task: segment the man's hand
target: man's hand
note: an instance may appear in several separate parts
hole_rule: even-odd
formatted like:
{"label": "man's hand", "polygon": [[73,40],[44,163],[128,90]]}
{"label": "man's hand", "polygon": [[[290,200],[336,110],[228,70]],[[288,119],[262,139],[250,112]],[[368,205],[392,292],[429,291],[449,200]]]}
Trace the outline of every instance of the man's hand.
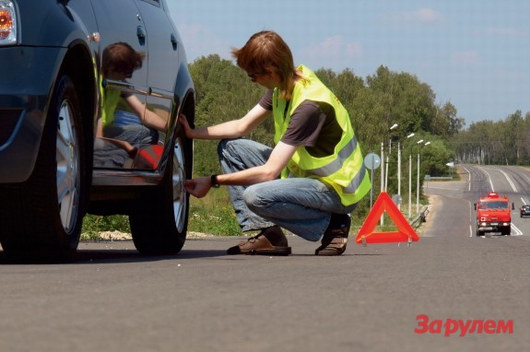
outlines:
{"label": "man's hand", "polygon": [[210,177],[200,177],[202,178],[197,178],[189,180],[185,180],[184,183],[187,192],[194,196],[198,198],[202,198],[207,194],[211,187],[211,181]]}
{"label": "man's hand", "polygon": [[184,114],[180,114],[178,120],[179,124],[180,124],[184,131],[186,136],[191,139],[193,139],[194,138],[193,133],[194,130],[191,128],[188,122],[187,118]]}

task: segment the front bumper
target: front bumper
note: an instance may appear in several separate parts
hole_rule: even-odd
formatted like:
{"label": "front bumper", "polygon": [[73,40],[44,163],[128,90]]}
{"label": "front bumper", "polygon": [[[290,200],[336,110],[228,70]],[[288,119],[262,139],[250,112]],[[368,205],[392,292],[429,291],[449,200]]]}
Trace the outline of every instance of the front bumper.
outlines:
{"label": "front bumper", "polygon": [[504,222],[500,223],[479,223],[477,226],[478,230],[482,231],[483,232],[499,232],[504,229],[510,228],[510,223]]}
{"label": "front bumper", "polygon": [[45,121],[54,84],[62,59],[67,49],[54,47],[30,47],[14,46],[0,48],[0,65],[2,76],[0,83],[0,136],[0,183],[17,183],[26,181],[32,173],[38,154]]}

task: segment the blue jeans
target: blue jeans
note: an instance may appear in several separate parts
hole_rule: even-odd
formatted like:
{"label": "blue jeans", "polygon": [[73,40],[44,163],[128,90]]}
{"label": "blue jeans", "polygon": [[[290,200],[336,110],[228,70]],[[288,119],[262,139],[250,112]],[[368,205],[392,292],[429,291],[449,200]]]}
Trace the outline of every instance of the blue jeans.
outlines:
{"label": "blue jeans", "polygon": [[[350,214],[355,208],[356,204],[344,207],[335,191],[316,179],[291,177],[286,179],[279,179],[260,183],[248,186],[229,186],[228,190],[234,207],[237,219],[243,231],[257,230],[276,225],[280,226],[305,239],[312,241],[317,241],[321,238],[329,224],[332,213]],[[272,148],[248,139],[227,139],[220,142],[218,148],[221,167],[224,173],[235,172],[265,164],[271,152]]]}

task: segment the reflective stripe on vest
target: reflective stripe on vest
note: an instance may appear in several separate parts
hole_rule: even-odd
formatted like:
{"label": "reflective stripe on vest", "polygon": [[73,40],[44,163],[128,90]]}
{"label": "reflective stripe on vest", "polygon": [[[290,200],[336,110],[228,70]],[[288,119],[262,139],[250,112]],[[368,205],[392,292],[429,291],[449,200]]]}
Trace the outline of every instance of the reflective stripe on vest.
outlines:
{"label": "reflective stripe on vest", "polygon": [[343,163],[355,150],[357,143],[356,137],[354,137],[352,141],[345,146],[338,154],[338,158],[337,158],[330,163],[320,168],[309,169],[305,170],[319,176],[325,176],[330,175],[336,172],[341,169]]}
{"label": "reflective stripe on vest", "polygon": [[[326,157],[319,158],[311,156],[304,147],[299,147],[288,164],[289,171],[295,176],[302,177],[316,177],[337,191],[343,205],[348,205],[358,202],[371,188],[370,180],[364,166],[361,150],[354,133],[348,113],[338,100],[318,79],[311,70],[304,66],[298,68],[302,73],[303,79],[297,82],[293,91],[292,100],[287,108],[286,101],[278,98],[278,89],[275,89],[273,96],[273,112],[275,123],[275,140],[277,144],[285,132],[289,123],[291,114],[303,101],[308,100],[326,103],[334,109],[336,118],[339,125],[343,129],[341,138],[335,147],[334,153]],[[287,176],[283,172],[282,177]]]}
{"label": "reflective stripe on vest", "polygon": [[[349,142],[338,154],[338,158],[333,161],[329,164],[323,167],[312,169],[306,170],[307,172],[323,177],[333,174],[341,169],[344,161],[350,157],[350,156],[355,150],[357,146],[357,140],[355,136],[350,144]],[[365,172],[366,172],[364,163],[363,163],[360,171],[357,173],[348,186],[343,186],[344,190],[348,193],[354,193],[358,189],[362,182],[365,176]]]}

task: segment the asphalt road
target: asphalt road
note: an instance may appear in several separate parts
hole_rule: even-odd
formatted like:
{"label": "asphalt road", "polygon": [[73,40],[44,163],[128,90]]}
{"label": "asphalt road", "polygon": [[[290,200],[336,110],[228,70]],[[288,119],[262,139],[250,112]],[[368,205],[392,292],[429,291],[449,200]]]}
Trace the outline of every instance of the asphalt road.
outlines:
{"label": "asphalt road", "polygon": [[288,237],[294,253],[290,257],[226,256],[224,251],[239,240],[232,238],[189,239],[181,253],[174,257],[145,257],[138,255],[131,241],[81,243],[74,263],[42,265],[14,265],[7,263],[0,252],[0,351],[351,351],[526,351],[530,345],[530,219],[520,219],[514,210],[514,224],[521,233],[512,230],[512,236],[474,236],[472,201],[491,184],[500,192],[507,192],[517,205],[530,189],[530,171],[521,169],[503,168],[506,176],[496,168],[466,166],[461,182],[429,182],[425,188],[439,206],[431,209],[419,241],[410,246],[393,244],[355,245],[352,240],[344,256],[331,258],[314,257],[313,253],[318,244],[305,241],[297,237]]}

